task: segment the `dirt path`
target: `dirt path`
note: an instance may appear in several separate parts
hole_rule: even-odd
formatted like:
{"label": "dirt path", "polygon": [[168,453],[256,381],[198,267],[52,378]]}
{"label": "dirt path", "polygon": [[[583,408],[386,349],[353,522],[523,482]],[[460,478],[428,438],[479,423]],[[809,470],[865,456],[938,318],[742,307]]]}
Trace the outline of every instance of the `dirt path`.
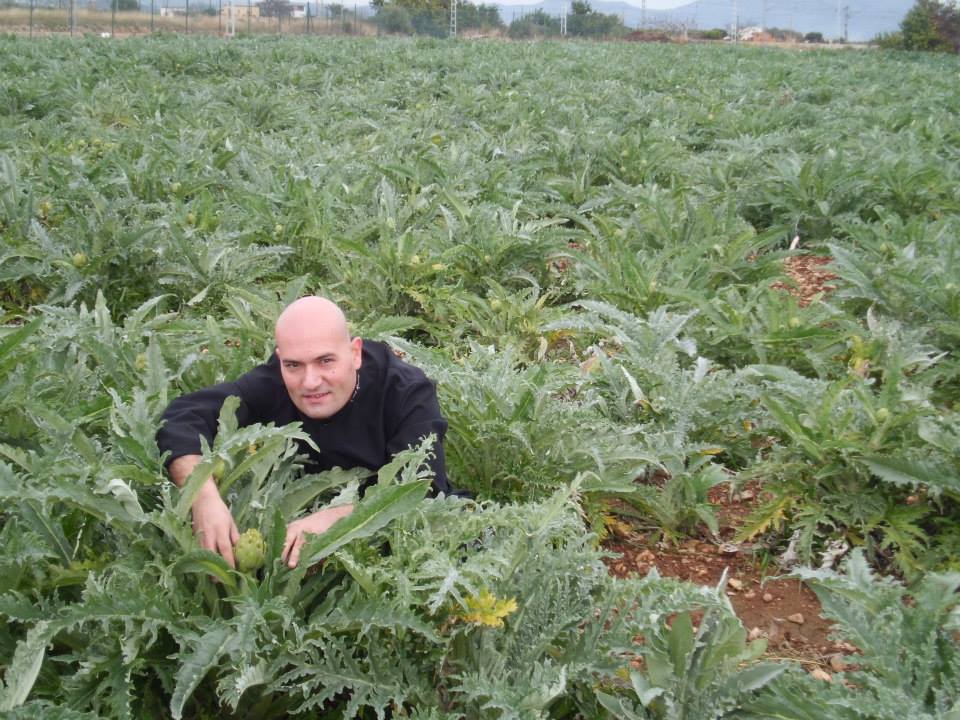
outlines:
{"label": "dirt path", "polygon": [[768,640],[767,658],[787,658],[801,662],[809,669],[835,670],[840,655],[850,652],[850,646],[828,639],[831,624],[821,617],[819,603],[814,593],[797,580],[776,577],[781,570],[775,565],[764,568],[761,557],[750,544],[737,545],[731,542],[736,528],[756,502],[757,492],[754,488],[731,496],[729,486],[720,486],[711,491],[710,500],[715,506],[721,528],[720,537],[712,540],[705,537],[689,539],[676,546],[653,544],[648,536],[623,531],[604,543],[604,548],[617,555],[607,561],[610,572],[619,577],[635,574],[644,575],[655,567],[660,575],[715,588],[726,570],[727,576],[727,594],[735,611],[753,639],[762,637]]}
{"label": "dirt path", "polygon": [[[689,539],[678,546],[651,545],[649,539],[628,531],[606,541],[605,548],[618,555],[607,562],[614,575],[645,574],[655,567],[662,576],[681,579],[707,586],[716,586],[726,570],[728,579],[726,591],[734,609],[752,638],[765,637],[768,641],[767,657],[793,659],[801,662],[810,670],[817,668],[827,671],[840,671],[840,655],[849,653],[855,649],[845,643],[836,643],[828,638],[831,624],[821,617],[819,603],[814,593],[797,580],[776,578],[780,570],[776,565],[764,568],[763,557],[747,544],[737,545],[731,542],[737,528],[755,505],[762,488],[752,484],[735,495],[727,485],[714,488],[710,496],[720,523],[720,538],[710,539],[705,537]],[[785,259],[784,268],[787,279],[772,286],[795,295],[802,306],[808,305],[819,296],[828,294],[836,288],[830,283],[838,277],[827,268],[833,258],[813,255],[797,255]]]}
{"label": "dirt path", "polygon": [[783,265],[790,282],[775,282],[771,287],[784,290],[798,297],[801,306],[807,306],[820,294],[828,294],[836,288],[829,283],[838,277],[824,267],[833,261],[831,257],[810,255],[800,255],[787,258]]}

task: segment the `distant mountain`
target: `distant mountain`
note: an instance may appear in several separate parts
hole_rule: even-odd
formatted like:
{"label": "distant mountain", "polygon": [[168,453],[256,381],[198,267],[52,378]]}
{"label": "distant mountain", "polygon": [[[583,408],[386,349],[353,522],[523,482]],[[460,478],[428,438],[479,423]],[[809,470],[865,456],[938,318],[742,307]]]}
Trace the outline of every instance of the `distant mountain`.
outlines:
{"label": "distant mountain", "polygon": [[[908,10],[914,5],[914,0],[839,0],[841,11],[838,18],[838,3],[831,0],[740,0],[736,2],[719,0],[698,0],[671,10],[659,10],[647,9],[645,15],[639,6],[615,0],[592,0],[591,5],[595,11],[622,16],[628,27],[640,27],[642,23],[649,28],[684,25],[690,28],[704,29],[719,28],[729,29],[734,23],[733,7],[736,3],[739,27],[758,26],[793,29],[803,33],[820,31],[827,39],[840,37],[845,26],[847,38],[852,41],[866,41],[883,32],[895,31]],[[570,0],[543,0],[529,5],[498,5],[502,19],[507,23],[539,8],[551,15],[560,15],[564,4],[569,10]]]}

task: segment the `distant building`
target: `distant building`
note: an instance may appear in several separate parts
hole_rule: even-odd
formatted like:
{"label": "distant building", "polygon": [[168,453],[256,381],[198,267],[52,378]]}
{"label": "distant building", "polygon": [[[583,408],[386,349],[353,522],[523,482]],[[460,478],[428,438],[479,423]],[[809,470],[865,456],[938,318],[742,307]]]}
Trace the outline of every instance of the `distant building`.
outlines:
{"label": "distant building", "polygon": [[747,41],[764,39],[765,33],[764,28],[757,26],[745,27],[739,31],[738,37],[740,41]]}
{"label": "distant building", "polygon": [[[238,20],[245,20],[248,18],[260,18],[260,8],[258,4],[253,3],[249,0],[236,0],[233,4],[233,11],[234,17]],[[230,9],[228,2],[224,2],[221,6],[220,14],[225,17],[229,15]]]}
{"label": "distant building", "polygon": [[[254,18],[267,17],[261,14],[258,0],[234,0],[234,16],[239,20],[244,20],[248,17]],[[283,17],[298,18],[305,18],[309,14],[313,17],[318,16],[317,4],[305,0],[301,2],[296,1],[287,3],[287,12]],[[221,15],[225,17],[228,13],[227,0],[219,0],[222,2],[221,9]]]}

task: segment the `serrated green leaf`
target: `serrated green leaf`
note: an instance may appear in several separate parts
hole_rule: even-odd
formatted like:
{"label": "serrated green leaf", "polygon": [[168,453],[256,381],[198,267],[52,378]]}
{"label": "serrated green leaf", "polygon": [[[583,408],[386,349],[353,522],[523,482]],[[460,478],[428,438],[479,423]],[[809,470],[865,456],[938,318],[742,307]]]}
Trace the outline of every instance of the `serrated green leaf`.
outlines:
{"label": "serrated green leaf", "polygon": [[201,637],[194,646],[180,656],[181,665],[175,677],[175,685],[170,702],[170,710],[176,720],[182,719],[184,708],[194,691],[208,672],[215,667],[226,652],[233,635],[233,629],[222,624],[218,624]]}
{"label": "serrated green leaf", "polygon": [[173,565],[171,569],[174,574],[196,574],[213,576],[232,590],[236,589],[236,583],[232,570],[223,557],[216,553],[205,549],[197,549],[182,555]]}
{"label": "serrated green leaf", "polygon": [[4,675],[2,688],[0,688],[0,711],[9,711],[23,704],[27,699],[41,669],[47,645],[56,633],[58,626],[46,621],[41,621],[28,631],[26,638],[18,644],[12,660]]}
{"label": "serrated green leaf", "polygon": [[875,475],[886,482],[899,486],[917,487],[924,486],[938,490],[946,490],[953,493],[960,493],[960,478],[950,476],[927,467],[918,462],[895,457],[865,456],[861,460],[870,470]]}
{"label": "serrated green leaf", "polygon": [[396,486],[375,486],[361,502],[357,504],[351,514],[339,520],[324,533],[311,536],[305,545],[300,562],[309,566],[315,564],[351,541],[373,535],[396,518],[414,509],[424,500],[431,483],[427,479]]}

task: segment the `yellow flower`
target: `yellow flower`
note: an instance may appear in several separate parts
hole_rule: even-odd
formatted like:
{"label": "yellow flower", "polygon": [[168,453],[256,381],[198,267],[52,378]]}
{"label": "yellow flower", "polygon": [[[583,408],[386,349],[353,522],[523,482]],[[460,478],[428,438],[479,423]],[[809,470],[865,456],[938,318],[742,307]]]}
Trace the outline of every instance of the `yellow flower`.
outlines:
{"label": "yellow flower", "polygon": [[503,599],[498,599],[485,588],[478,596],[470,596],[466,598],[466,606],[471,611],[460,616],[464,621],[480,625],[498,628],[503,626],[503,618],[516,611],[518,607],[515,598]]}

